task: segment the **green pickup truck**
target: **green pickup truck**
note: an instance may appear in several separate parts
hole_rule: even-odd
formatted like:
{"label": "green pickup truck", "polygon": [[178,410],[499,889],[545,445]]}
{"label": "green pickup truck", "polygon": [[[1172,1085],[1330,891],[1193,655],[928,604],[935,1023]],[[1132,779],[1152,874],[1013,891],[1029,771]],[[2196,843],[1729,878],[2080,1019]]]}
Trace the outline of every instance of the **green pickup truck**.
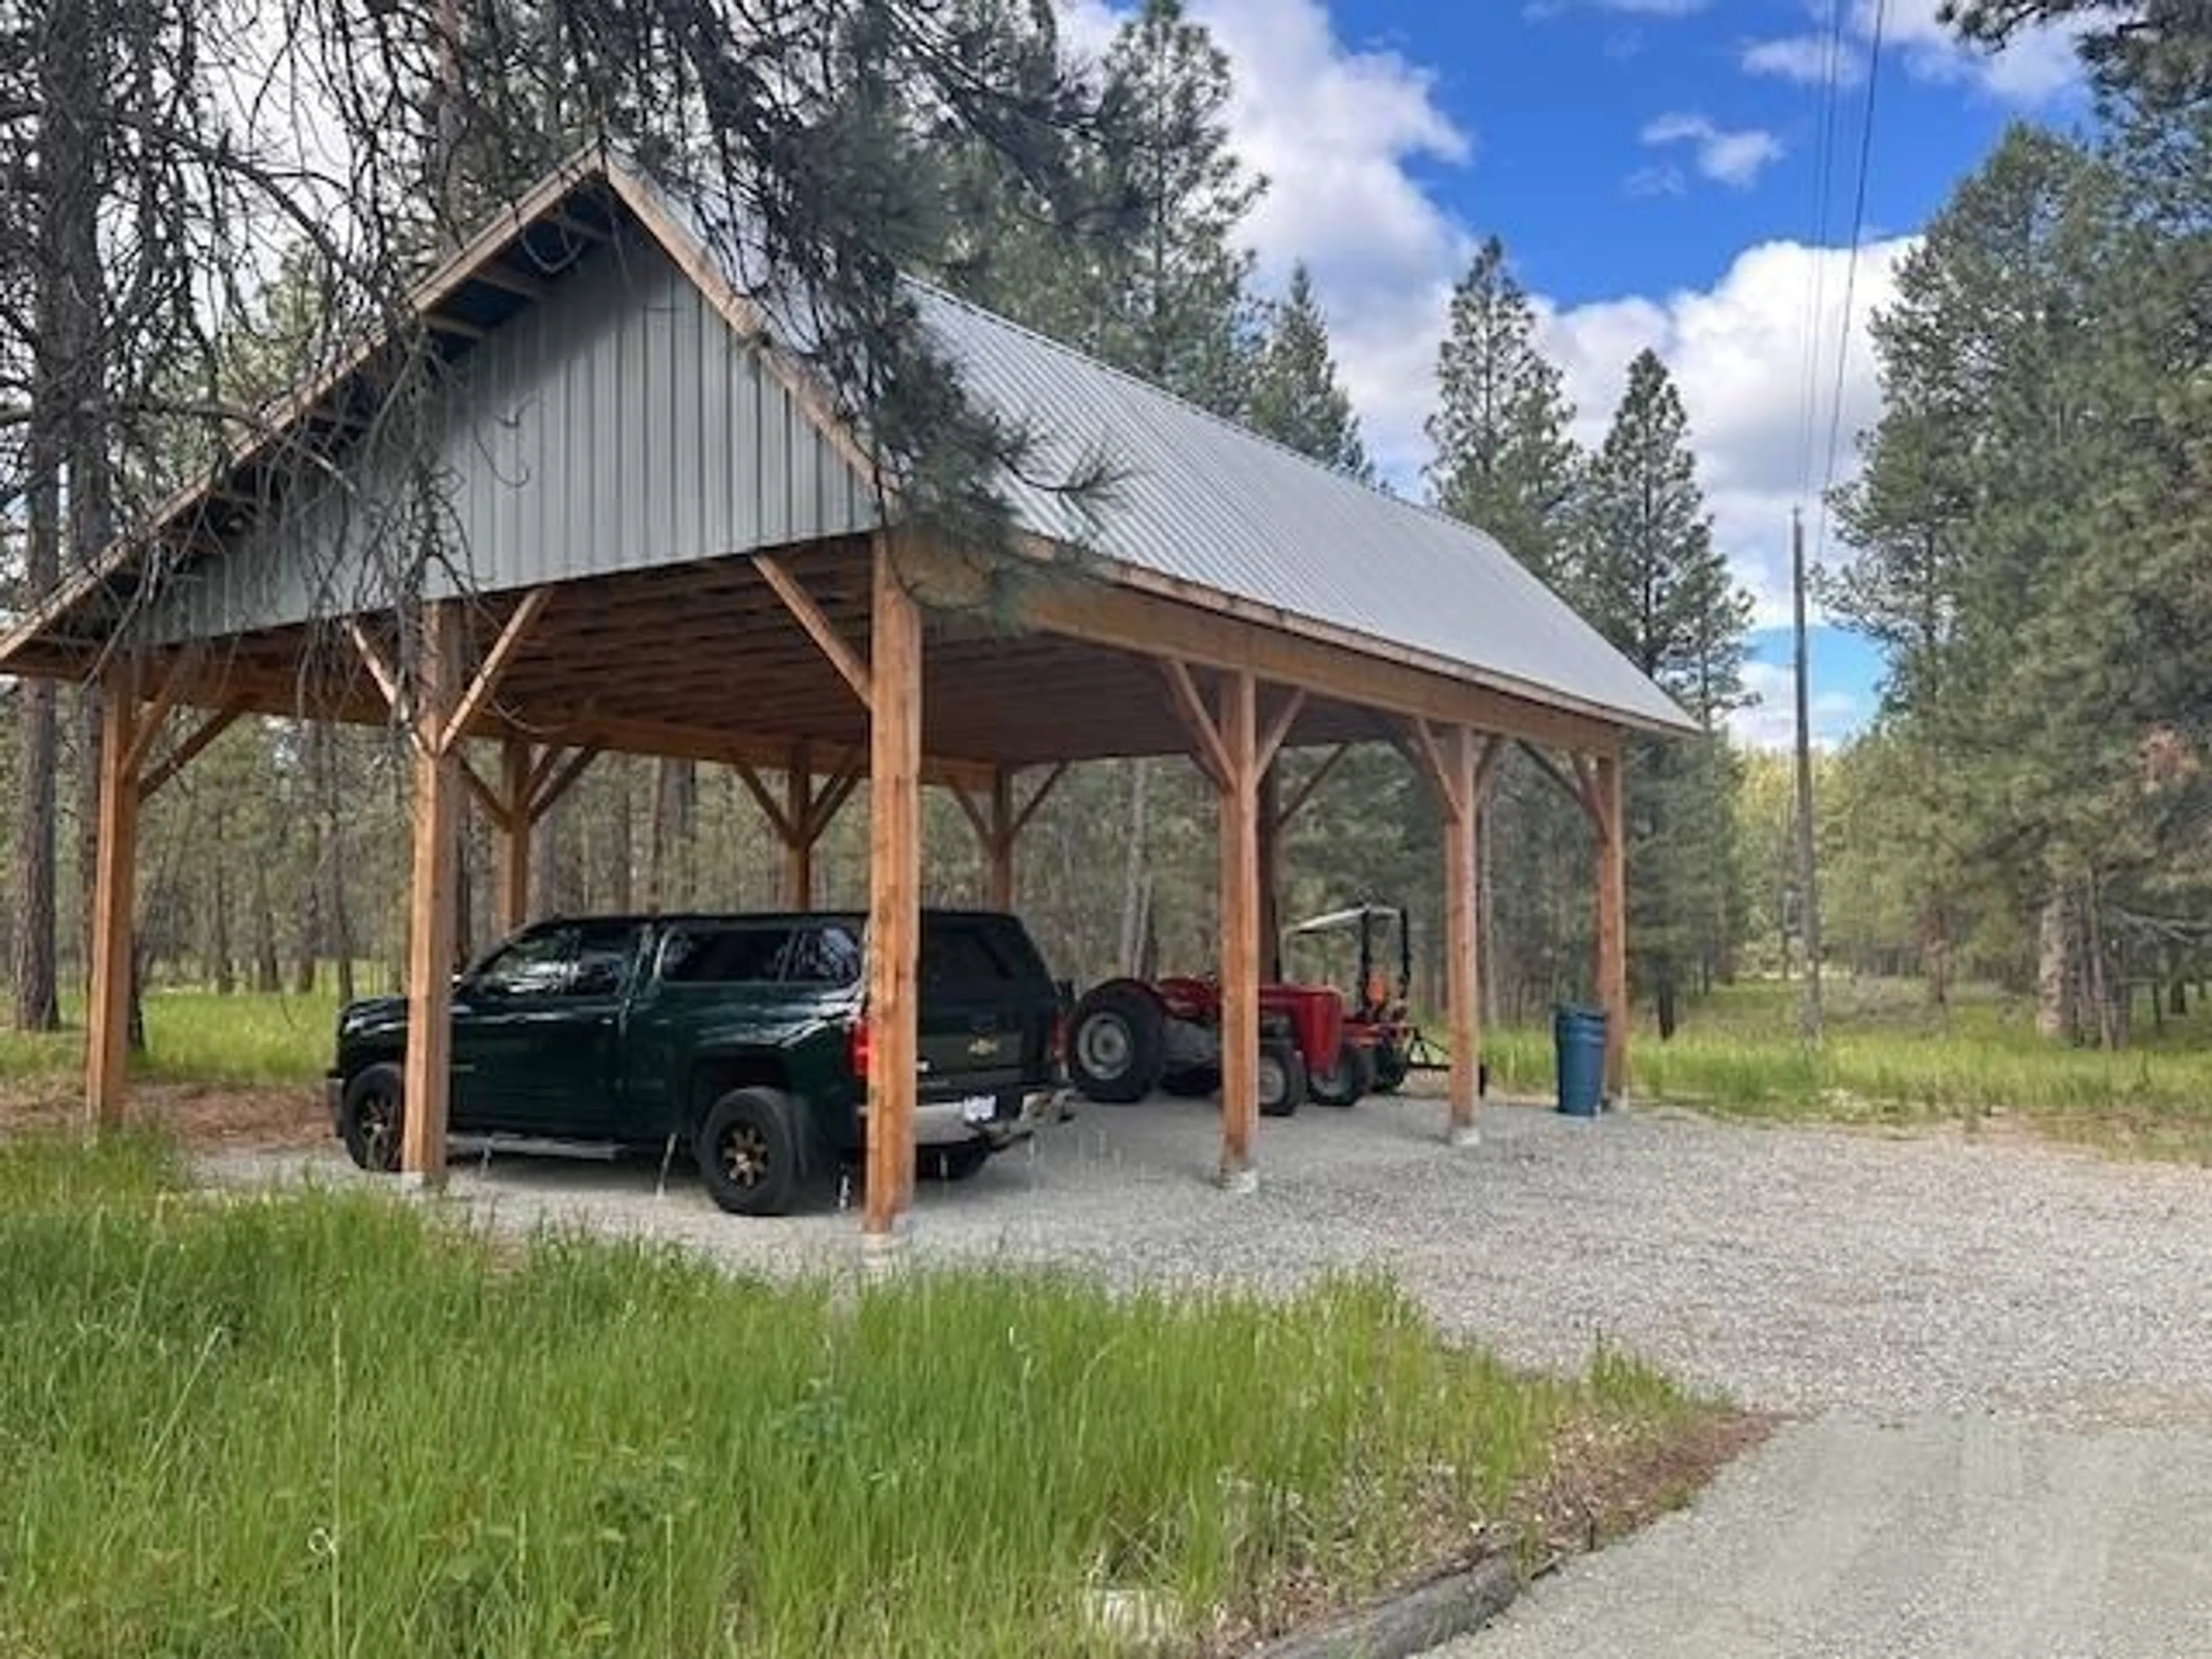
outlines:
{"label": "green pickup truck", "polygon": [[[506,940],[455,981],[453,998],[450,1127],[468,1136],[690,1149],[714,1202],[732,1213],[781,1214],[823,1192],[862,1151],[870,1037],[863,997],[863,916],[841,913],[570,918],[535,924]],[[1060,1096],[1060,1027],[1066,1000],[1018,920],[996,913],[925,910],[921,924],[917,1143],[924,1171],[957,1180],[978,1171],[993,1153],[1026,1136]],[[407,1002],[398,997],[356,1001],[342,1010],[327,1089],[335,1131],[365,1170],[392,1170],[399,1157]]]}

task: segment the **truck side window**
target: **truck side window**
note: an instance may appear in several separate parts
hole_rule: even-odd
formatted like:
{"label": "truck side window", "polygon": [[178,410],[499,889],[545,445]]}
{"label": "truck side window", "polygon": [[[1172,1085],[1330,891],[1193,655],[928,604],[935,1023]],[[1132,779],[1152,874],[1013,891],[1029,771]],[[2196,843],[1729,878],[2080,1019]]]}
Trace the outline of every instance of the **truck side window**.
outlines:
{"label": "truck side window", "polygon": [[796,929],[786,952],[780,977],[786,982],[817,986],[844,987],[857,983],[862,972],[862,951],[859,941],[850,928],[835,922]]}
{"label": "truck side window", "polygon": [[533,999],[561,994],[568,982],[576,933],[573,927],[551,927],[516,938],[491,957],[472,977],[470,987],[477,995],[495,1000]]}
{"label": "truck side window", "polygon": [[662,948],[659,966],[663,982],[673,984],[772,982],[777,976],[776,966],[793,934],[789,927],[688,927],[672,933]]}
{"label": "truck side window", "polygon": [[565,994],[577,998],[619,996],[626,988],[637,944],[638,928],[632,923],[597,923],[582,925],[577,931],[577,942],[571,979]]}

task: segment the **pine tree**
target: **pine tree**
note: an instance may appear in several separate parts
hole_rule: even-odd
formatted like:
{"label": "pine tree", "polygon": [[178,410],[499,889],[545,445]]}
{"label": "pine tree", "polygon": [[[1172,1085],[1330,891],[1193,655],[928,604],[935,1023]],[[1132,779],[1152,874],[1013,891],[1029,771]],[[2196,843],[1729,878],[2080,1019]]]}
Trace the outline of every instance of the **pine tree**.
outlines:
{"label": "pine tree", "polygon": [[1628,386],[1601,449],[1591,463],[1575,530],[1573,584],[1591,621],[1639,668],[1677,698],[1705,730],[1698,738],[1633,742],[1629,756],[1632,967],[1657,1004],[1662,1038],[1674,1031],[1679,996],[1696,975],[1721,968],[1733,945],[1730,899],[1736,844],[1732,802],[1740,778],[1718,721],[1742,700],[1741,671],[1751,606],[1712,541],[1680,396],[1656,355],[1646,349],[1631,365]]}
{"label": "pine tree", "polygon": [[1269,309],[1267,331],[1253,368],[1248,423],[1256,431],[1329,466],[1364,481],[1372,480],[1372,468],[1362,444],[1358,419],[1338,379],[1326,320],[1313,292],[1310,271],[1302,261],[1295,266],[1285,299]]}
{"label": "pine tree", "polygon": [[1439,404],[1425,427],[1436,454],[1426,472],[1433,501],[1441,510],[1488,532],[1540,577],[1553,572],[1563,516],[1572,500],[1582,459],[1568,432],[1573,416],[1559,369],[1543,356],[1535,341],[1535,313],[1509,267],[1502,242],[1494,236],[1485,241],[1454,292],[1447,335],[1437,356]]}
{"label": "pine tree", "polygon": [[1242,417],[1248,405],[1258,318],[1248,289],[1254,256],[1236,240],[1243,221],[1265,189],[1265,180],[1249,175],[1231,146],[1226,118],[1234,87],[1228,59],[1204,27],[1187,18],[1178,0],[1147,0],[1143,10],[1122,27],[1107,57],[1103,118],[1115,139],[1104,163],[1110,197],[1127,204],[1129,222],[1097,272],[1097,323],[1085,343],[1099,356],[1218,414]]}

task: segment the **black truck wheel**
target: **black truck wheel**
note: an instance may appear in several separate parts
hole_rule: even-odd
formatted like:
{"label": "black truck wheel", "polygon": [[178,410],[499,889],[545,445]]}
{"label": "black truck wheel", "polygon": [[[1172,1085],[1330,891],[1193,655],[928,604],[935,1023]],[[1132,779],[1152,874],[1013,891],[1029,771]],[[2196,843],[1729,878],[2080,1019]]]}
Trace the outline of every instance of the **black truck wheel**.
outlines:
{"label": "black truck wheel", "polygon": [[1311,1072],[1309,1079],[1310,1097],[1318,1104],[1337,1108],[1348,1108],[1373,1090],[1376,1080],[1375,1058],[1371,1048],[1355,1043],[1348,1036],[1340,1045],[1333,1064],[1327,1069]]}
{"label": "black truck wheel", "polygon": [[984,1140],[969,1141],[921,1147],[917,1156],[921,1172],[927,1177],[949,1182],[963,1182],[974,1176],[984,1168],[992,1154],[992,1146]]}
{"label": "black truck wheel", "polygon": [[708,1194],[724,1212],[750,1216],[772,1216],[789,1212],[805,1192],[815,1164],[812,1145],[799,1106],[787,1095],[763,1086],[733,1090],[717,1099],[706,1113],[695,1143],[695,1154]]}
{"label": "black truck wheel", "polygon": [[1263,1116],[1286,1117],[1294,1115],[1308,1097],[1309,1082],[1306,1066],[1296,1045],[1286,1042],[1263,1043],[1257,1066],[1259,1110]]}
{"label": "black truck wheel", "polygon": [[1118,979],[1097,987],[1079,1002],[1070,1019],[1067,1042],[1067,1069],[1075,1085],[1088,1099],[1108,1103],[1127,1103],[1143,1099],[1158,1085],[1164,1063],[1166,1012],[1155,993],[1139,981]]}
{"label": "black truck wheel", "polygon": [[386,1174],[399,1169],[404,1121],[402,1070],[396,1063],[382,1062],[366,1066],[346,1083],[341,1099],[339,1128],[348,1153],[358,1168]]}

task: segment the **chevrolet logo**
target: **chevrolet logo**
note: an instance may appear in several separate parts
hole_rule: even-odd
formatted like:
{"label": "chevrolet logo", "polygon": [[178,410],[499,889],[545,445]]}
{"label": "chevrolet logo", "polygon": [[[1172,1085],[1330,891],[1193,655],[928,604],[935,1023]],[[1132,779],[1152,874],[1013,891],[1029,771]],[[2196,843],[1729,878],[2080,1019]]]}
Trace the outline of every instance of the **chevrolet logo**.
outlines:
{"label": "chevrolet logo", "polygon": [[969,1043],[967,1052],[970,1057],[978,1059],[994,1056],[999,1053],[1000,1046],[1000,1040],[993,1036],[978,1036]]}

